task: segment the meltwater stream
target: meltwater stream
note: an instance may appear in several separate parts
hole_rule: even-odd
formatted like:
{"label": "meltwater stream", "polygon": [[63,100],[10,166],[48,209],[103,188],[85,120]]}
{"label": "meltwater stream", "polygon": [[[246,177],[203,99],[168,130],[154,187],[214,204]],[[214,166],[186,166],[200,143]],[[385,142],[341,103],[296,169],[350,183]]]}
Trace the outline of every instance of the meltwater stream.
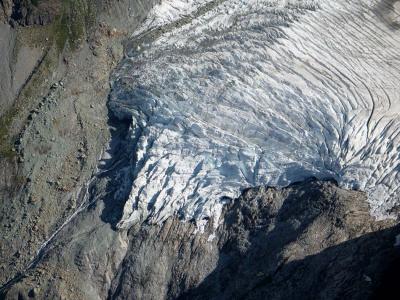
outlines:
{"label": "meltwater stream", "polygon": [[[124,228],[141,221],[160,222],[175,214],[185,220],[217,220],[226,197],[237,197],[243,188],[260,185],[284,186],[311,176],[336,179],[341,187],[362,190],[367,193],[373,215],[379,218],[390,217],[400,202],[399,152],[400,124],[400,1],[349,0],[302,0],[294,1],[249,0],[201,1],[197,0],[165,0],[155,7],[148,20],[132,39],[142,41],[127,51],[127,56],[113,76],[113,89],[108,106],[119,119],[132,119],[131,136],[136,142],[132,149],[132,166],[127,166],[134,178],[119,226]],[[147,33],[151,38],[139,38]]]}

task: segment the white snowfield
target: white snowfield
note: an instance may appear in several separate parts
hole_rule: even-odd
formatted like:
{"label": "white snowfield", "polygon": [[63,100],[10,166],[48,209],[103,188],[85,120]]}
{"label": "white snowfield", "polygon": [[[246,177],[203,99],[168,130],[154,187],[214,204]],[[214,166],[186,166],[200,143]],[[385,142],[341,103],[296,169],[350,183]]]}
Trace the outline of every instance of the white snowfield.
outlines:
{"label": "white snowfield", "polygon": [[[183,25],[163,34],[123,61],[114,75],[110,107],[121,119],[132,119],[132,165],[128,167],[134,178],[119,227],[126,228],[137,222],[161,222],[172,215],[178,215],[184,220],[195,219],[200,227],[211,217],[217,224],[223,204],[230,198],[238,196],[243,188],[262,185],[282,186],[314,176],[320,179],[335,178],[341,187],[361,190],[367,192],[372,214],[378,218],[393,217],[393,209],[400,204],[400,6],[398,1],[353,0],[285,1],[257,0],[227,0]],[[169,0],[156,7],[149,22],[139,32],[144,32],[156,24],[163,25],[193,11],[208,1],[175,1]]]}
{"label": "white snowfield", "polygon": [[199,8],[207,3],[213,2],[213,0],[162,0],[149,14],[146,19],[143,25],[136,31],[134,35],[138,35],[149,30],[165,25],[184,17],[189,16]]}

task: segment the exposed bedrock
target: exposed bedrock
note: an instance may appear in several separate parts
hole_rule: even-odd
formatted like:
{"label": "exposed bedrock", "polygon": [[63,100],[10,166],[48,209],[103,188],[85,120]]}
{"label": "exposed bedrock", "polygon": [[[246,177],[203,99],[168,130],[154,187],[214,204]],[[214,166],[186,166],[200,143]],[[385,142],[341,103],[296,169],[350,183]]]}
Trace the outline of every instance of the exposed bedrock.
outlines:
{"label": "exposed bedrock", "polygon": [[214,234],[211,230],[200,236],[190,236],[193,227],[170,219],[159,229],[153,226],[145,227],[132,237],[127,255],[123,262],[109,294],[111,298],[125,299],[132,295],[136,298],[155,299],[332,299],[342,298],[355,299],[366,299],[381,282],[382,270],[391,263],[396,251],[392,245],[398,228],[391,227],[395,222],[375,222],[370,218],[363,193],[343,191],[331,182],[306,182],[280,190],[269,188],[252,189],[228,206],[223,217],[223,222]]}
{"label": "exposed bedrock", "polygon": [[[215,231],[211,221],[203,233],[197,231],[197,225],[171,218],[161,225],[145,225],[131,228],[128,232],[116,231],[100,215],[107,213],[103,200],[84,211],[62,232],[37,265],[32,269],[3,296],[7,299],[15,299],[19,297],[75,299],[299,299],[369,299],[381,285],[387,268],[398,262],[399,249],[394,246],[399,229],[395,221],[376,221],[370,216],[363,192],[341,190],[335,183],[310,180],[281,189],[269,188],[248,189],[242,196],[226,206],[222,214],[222,221]],[[91,195],[99,199],[107,180],[99,179]]]}
{"label": "exposed bedrock", "polygon": [[[122,58],[123,52],[122,40],[143,21],[154,2],[145,0],[101,1],[65,0],[59,15],[49,24],[20,24],[9,12],[9,3],[27,4],[31,1],[1,1],[0,14],[6,10],[6,15],[14,21],[13,27],[10,20],[0,19],[0,234],[0,287],[22,273],[36,256],[39,249],[81,205],[81,194],[97,166],[99,157],[106,146],[109,138],[106,103],[109,92],[109,73]],[[39,6],[59,1],[36,0]]]}

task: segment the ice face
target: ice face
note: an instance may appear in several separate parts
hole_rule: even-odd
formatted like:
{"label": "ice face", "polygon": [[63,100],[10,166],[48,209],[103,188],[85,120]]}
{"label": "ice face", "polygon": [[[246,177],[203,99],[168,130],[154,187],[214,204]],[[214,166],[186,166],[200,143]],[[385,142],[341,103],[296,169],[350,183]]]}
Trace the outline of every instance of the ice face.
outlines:
{"label": "ice face", "polygon": [[[313,176],[321,179],[334,177],[342,187],[362,190],[367,193],[373,216],[381,218],[390,216],[391,209],[399,204],[399,176],[400,92],[400,31],[384,20],[397,8],[395,1],[387,2],[385,15],[378,9],[383,2],[367,1],[308,1],[226,0],[197,15],[185,6],[194,17],[181,26],[162,33],[153,41],[130,51],[131,56],[124,59],[113,78],[113,89],[109,105],[115,115],[122,119],[132,119],[131,134],[136,143],[132,152],[134,181],[119,226],[124,228],[141,221],[161,222],[172,215],[179,215],[183,220],[196,219],[200,225],[212,218],[217,222],[226,197],[237,197],[243,188],[260,185],[283,186]],[[159,24],[168,24],[168,20],[160,20]]]}

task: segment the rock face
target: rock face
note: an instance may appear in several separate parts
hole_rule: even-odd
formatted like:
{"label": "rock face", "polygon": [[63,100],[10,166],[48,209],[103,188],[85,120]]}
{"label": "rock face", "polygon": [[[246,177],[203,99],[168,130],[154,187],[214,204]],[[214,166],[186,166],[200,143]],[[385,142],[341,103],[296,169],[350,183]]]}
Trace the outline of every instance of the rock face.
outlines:
{"label": "rock face", "polygon": [[1,0],[0,3],[0,22],[4,22],[8,21],[12,13],[12,7],[13,3],[12,0]]}
{"label": "rock face", "polygon": [[60,14],[62,5],[62,1],[58,0],[2,0],[0,3],[3,10],[3,20],[11,22],[14,26],[17,22],[17,24],[25,26],[34,25],[46,25],[52,23],[55,19]]}
{"label": "rock face", "polygon": [[223,223],[214,235],[190,236],[185,226],[170,220],[160,230],[153,227],[145,227],[132,237],[129,249],[111,289],[110,298],[127,299],[133,294],[135,298],[150,299],[311,299],[336,299],[340,298],[357,299],[366,299],[381,281],[383,268],[391,263],[394,254],[393,241],[397,229],[391,228],[392,222],[376,222],[369,216],[363,193],[345,191],[328,182],[307,182],[281,190],[262,188],[248,191],[231,205],[225,213]]}
{"label": "rock face", "polygon": [[[50,237],[80,205],[80,190],[91,177],[102,151],[106,146],[109,137],[106,102],[109,91],[109,74],[123,55],[122,42],[129,30],[133,29],[145,18],[147,11],[154,5],[152,1],[127,0],[123,1],[78,1],[83,7],[93,3],[90,17],[86,10],[80,11],[80,17],[93,18],[92,23],[81,35],[71,35],[72,23],[60,28],[54,23],[42,26],[22,26],[15,21],[14,28],[8,24],[0,24],[0,68],[2,72],[0,79],[0,256],[0,287],[26,268],[39,249],[40,245]],[[2,7],[7,5],[3,0]]]}
{"label": "rock face", "polygon": [[33,291],[37,298],[86,299],[321,299],[370,299],[383,282],[385,270],[399,258],[399,250],[393,246],[399,229],[395,221],[376,221],[370,217],[364,194],[360,192],[342,190],[332,182],[308,181],[282,189],[262,188],[247,190],[242,196],[226,206],[221,224],[215,230],[210,221],[203,232],[197,232],[197,225],[170,218],[162,225],[144,225],[133,228],[127,233],[112,230],[99,219],[99,213],[104,212],[104,207],[100,202],[83,213],[61,233],[52,247],[46,253],[40,263],[26,273],[25,278],[11,286],[4,296],[7,300],[26,296]]}

